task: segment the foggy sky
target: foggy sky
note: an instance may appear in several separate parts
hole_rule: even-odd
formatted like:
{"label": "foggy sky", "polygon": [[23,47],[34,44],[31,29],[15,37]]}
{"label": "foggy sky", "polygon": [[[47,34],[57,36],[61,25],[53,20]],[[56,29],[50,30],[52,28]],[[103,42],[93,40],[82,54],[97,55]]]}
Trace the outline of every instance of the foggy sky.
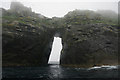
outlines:
{"label": "foggy sky", "polygon": [[49,1],[47,0],[3,0],[2,3],[0,1],[0,7],[2,7],[6,9],[9,9],[10,7],[10,5],[11,1],[18,1],[25,5],[25,6],[30,7],[31,7],[34,12],[39,13],[47,17],[51,17],[50,18],[55,16],[58,17],[62,17],[70,11],[72,11],[76,9],[84,10],[88,9],[86,10],[95,10],[93,11],[100,10],[111,10],[117,12],[118,12],[118,3],[116,3],[120,0],[49,0]]}

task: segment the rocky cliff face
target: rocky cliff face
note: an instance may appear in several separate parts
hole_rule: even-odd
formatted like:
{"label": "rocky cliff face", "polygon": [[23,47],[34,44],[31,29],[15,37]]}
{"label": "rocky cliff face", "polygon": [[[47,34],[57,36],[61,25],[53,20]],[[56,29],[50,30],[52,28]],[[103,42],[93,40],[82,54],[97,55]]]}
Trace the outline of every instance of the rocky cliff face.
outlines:
{"label": "rocky cliff face", "polygon": [[92,65],[109,64],[117,64],[118,56],[117,58],[118,48],[118,40],[117,35],[118,37],[117,29],[113,28],[114,26],[109,25],[100,23],[96,23],[98,24],[75,25],[70,25],[72,26],[68,28],[70,29],[67,29],[65,34],[63,38],[64,45],[63,52],[61,55],[61,64],[79,64],[77,65],[85,64]]}
{"label": "rocky cliff face", "polygon": [[[31,66],[47,64],[47,63],[51,49],[52,42],[54,33],[55,31],[50,27],[51,25],[50,20],[46,20],[48,19],[44,17],[40,18],[39,15],[40,14],[33,13],[29,8],[25,7],[21,4],[17,3],[12,3],[11,6],[10,10],[2,10],[3,14],[2,18],[3,18],[3,38],[3,66]],[[25,12],[25,16],[24,14]],[[30,14],[27,14],[28,13]]]}
{"label": "rocky cliff face", "polygon": [[[82,10],[76,10],[72,11],[67,14],[62,18],[59,18],[55,17],[51,19],[43,16],[39,18],[39,14],[37,14],[31,11],[31,9],[26,7],[21,4],[17,3],[12,3],[11,5],[11,9],[9,10],[2,10],[3,14],[2,19],[3,17],[3,23],[2,21],[3,27],[3,66],[38,66],[42,65],[47,64],[51,49],[52,45],[53,38],[56,33],[59,34],[62,39],[63,47],[63,48],[61,52],[61,65],[72,65],[89,66],[105,64],[117,64],[118,48],[118,43],[117,45],[118,39],[118,29],[117,20],[112,18],[112,19],[108,17],[106,18],[101,14],[91,11],[86,10],[80,11]],[[20,9],[15,9],[18,8]]]}
{"label": "rocky cliff face", "polygon": [[103,18],[104,15],[101,15],[97,13],[89,11],[84,11],[76,10],[72,12],[69,12],[66,16],[65,14],[66,29],[65,33],[63,37],[64,46],[63,48],[63,52],[61,55],[61,64],[66,65],[66,64],[69,65],[77,66],[75,65],[84,66],[88,66],[99,65],[108,64],[110,65],[119,63],[118,62],[118,31],[116,23],[114,21],[117,19],[115,18],[112,22],[109,17],[106,18],[109,18],[108,20]]}

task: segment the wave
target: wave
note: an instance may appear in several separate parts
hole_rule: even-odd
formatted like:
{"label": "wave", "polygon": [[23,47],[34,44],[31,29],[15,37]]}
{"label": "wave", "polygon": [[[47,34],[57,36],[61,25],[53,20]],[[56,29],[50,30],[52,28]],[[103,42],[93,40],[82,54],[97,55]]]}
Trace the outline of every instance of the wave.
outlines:
{"label": "wave", "polygon": [[88,70],[97,69],[118,69],[118,66],[105,65],[101,65],[103,66],[96,66],[89,68],[88,69]]}

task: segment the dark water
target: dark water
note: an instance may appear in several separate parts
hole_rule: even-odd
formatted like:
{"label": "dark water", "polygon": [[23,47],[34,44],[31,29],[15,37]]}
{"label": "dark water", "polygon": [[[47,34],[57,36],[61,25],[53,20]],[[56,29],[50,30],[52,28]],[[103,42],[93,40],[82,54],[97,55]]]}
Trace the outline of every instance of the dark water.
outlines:
{"label": "dark water", "polygon": [[59,79],[75,78],[74,79],[76,78],[78,79],[81,78],[118,78],[119,74],[118,76],[118,71],[119,66],[115,67],[102,67],[86,68],[71,68],[63,67],[59,65],[48,65],[50,66],[40,67],[9,67],[3,68],[2,77],[5,78],[37,78],[41,79],[46,78],[46,80]]}

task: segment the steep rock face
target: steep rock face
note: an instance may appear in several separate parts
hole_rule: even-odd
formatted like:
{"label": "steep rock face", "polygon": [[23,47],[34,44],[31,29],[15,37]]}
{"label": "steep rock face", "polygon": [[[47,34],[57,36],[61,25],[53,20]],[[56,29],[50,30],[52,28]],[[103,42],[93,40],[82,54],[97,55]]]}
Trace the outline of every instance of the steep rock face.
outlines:
{"label": "steep rock face", "polygon": [[[116,29],[111,29],[113,26],[102,24],[90,24],[88,25],[83,25],[75,26],[77,25],[72,25],[70,29],[66,30],[66,32],[63,38],[64,45],[63,50],[64,51],[61,55],[61,64],[77,64],[84,65],[82,64],[88,65],[92,65],[109,64],[117,64],[118,56],[117,58],[118,48],[118,40],[117,36],[118,34]],[[107,29],[104,29],[105,28]]]}
{"label": "steep rock face", "polygon": [[[59,62],[63,65],[77,65],[84,66],[82,65],[89,66],[105,64],[117,64],[118,49],[117,45],[118,39],[118,27],[116,19],[110,18],[107,17],[107,19],[101,14],[97,13],[93,11],[83,10],[84,11],[79,10],[75,10],[67,14],[62,18],[53,17],[51,19],[35,13],[31,11],[31,9],[26,7],[21,4],[17,3],[19,7],[22,7],[22,9],[16,9],[17,7],[16,3],[12,3],[11,5],[11,9],[9,10],[2,10],[3,14],[2,19],[3,17],[3,23],[2,21],[3,29],[3,56],[2,54],[3,60],[3,66],[38,66],[47,64],[51,49],[52,45],[53,38],[56,33],[60,35],[58,36],[62,38],[62,40],[63,48],[61,52],[61,62]],[[16,8],[13,7],[16,6]]]}
{"label": "steep rock face", "polygon": [[[29,31],[23,31],[26,30],[23,28],[26,26],[22,25],[24,26],[18,26],[20,27],[24,29],[24,30],[18,31],[16,31],[12,29],[8,31],[3,30],[3,65],[5,64],[12,65],[12,63],[16,64],[21,65],[39,65],[47,63],[48,57],[49,57],[50,49],[50,43],[48,43],[52,40],[53,32],[54,31],[50,30],[48,32],[47,28],[46,31],[42,31],[39,28],[34,28],[34,29],[29,26]],[[41,32],[38,33],[37,31],[41,31]]]}
{"label": "steep rock face", "polygon": [[17,2],[17,3],[15,2],[11,4],[11,6],[10,10],[8,10],[2,9],[2,20],[3,30],[2,34],[3,38],[2,37],[3,51],[2,57],[3,61],[3,66],[38,66],[45,65],[49,62],[48,61],[52,46],[52,44],[54,37],[55,34],[58,33],[61,35],[61,30],[63,33],[64,29],[60,27],[62,26],[57,27],[54,25],[58,25],[58,23],[54,23],[54,21],[52,21],[52,19],[47,18],[43,16],[41,18],[40,14],[33,13],[30,9]]}
{"label": "steep rock face", "polygon": [[[63,51],[61,54],[61,64],[64,65],[70,65],[75,66],[73,65],[86,66],[100,65],[107,64],[111,65],[113,64],[117,64],[118,62],[118,34],[117,25],[114,25],[114,21],[112,22],[111,20],[110,22],[103,18],[101,17],[103,16],[93,12],[80,11],[74,11],[69,13],[65,16],[66,24],[66,30],[64,35],[63,36],[63,40],[64,44],[63,45]],[[91,15],[94,14],[94,16]],[[97,16],[98,15],[100,16]]]}
{"label": "steep rock face", "polygon": [[18,23],[17,25],[11,26],[2,26],[4,27],[3,30],[3,65],[13,65],[11,64],[16,65],[37,65],[46,64],[48,60],[49,55],[51,47],[50,45],[50,41],[52,42],[53,37],[54,33],[54,31],[48,28],[43,27],[42,29],[44,30],[41,30],[41,28],[32,26],[31,25]]}
{"label": "steep rock face", "polygon": [[[50,27],[51,25],[50,20],[44,17],[40,18],[39,15],[39,14],[34,13],[28,8],[19,3],[13,3],[11,4],[11,8],[12,9],[8,10],[3,9],[2,12],[2,21],[3,31],[2,36],[3,36],[2,40],[3,48],[3,52],[2,56],[3,62],[3,66],[38,66],[42,65],[47,64],[51,49],[52,41],[53,41],[53,37],[55,33],[55,30]],[[25,16],[24,14],[25,12]],[[17,9],[18,8],[20,9]]]}

